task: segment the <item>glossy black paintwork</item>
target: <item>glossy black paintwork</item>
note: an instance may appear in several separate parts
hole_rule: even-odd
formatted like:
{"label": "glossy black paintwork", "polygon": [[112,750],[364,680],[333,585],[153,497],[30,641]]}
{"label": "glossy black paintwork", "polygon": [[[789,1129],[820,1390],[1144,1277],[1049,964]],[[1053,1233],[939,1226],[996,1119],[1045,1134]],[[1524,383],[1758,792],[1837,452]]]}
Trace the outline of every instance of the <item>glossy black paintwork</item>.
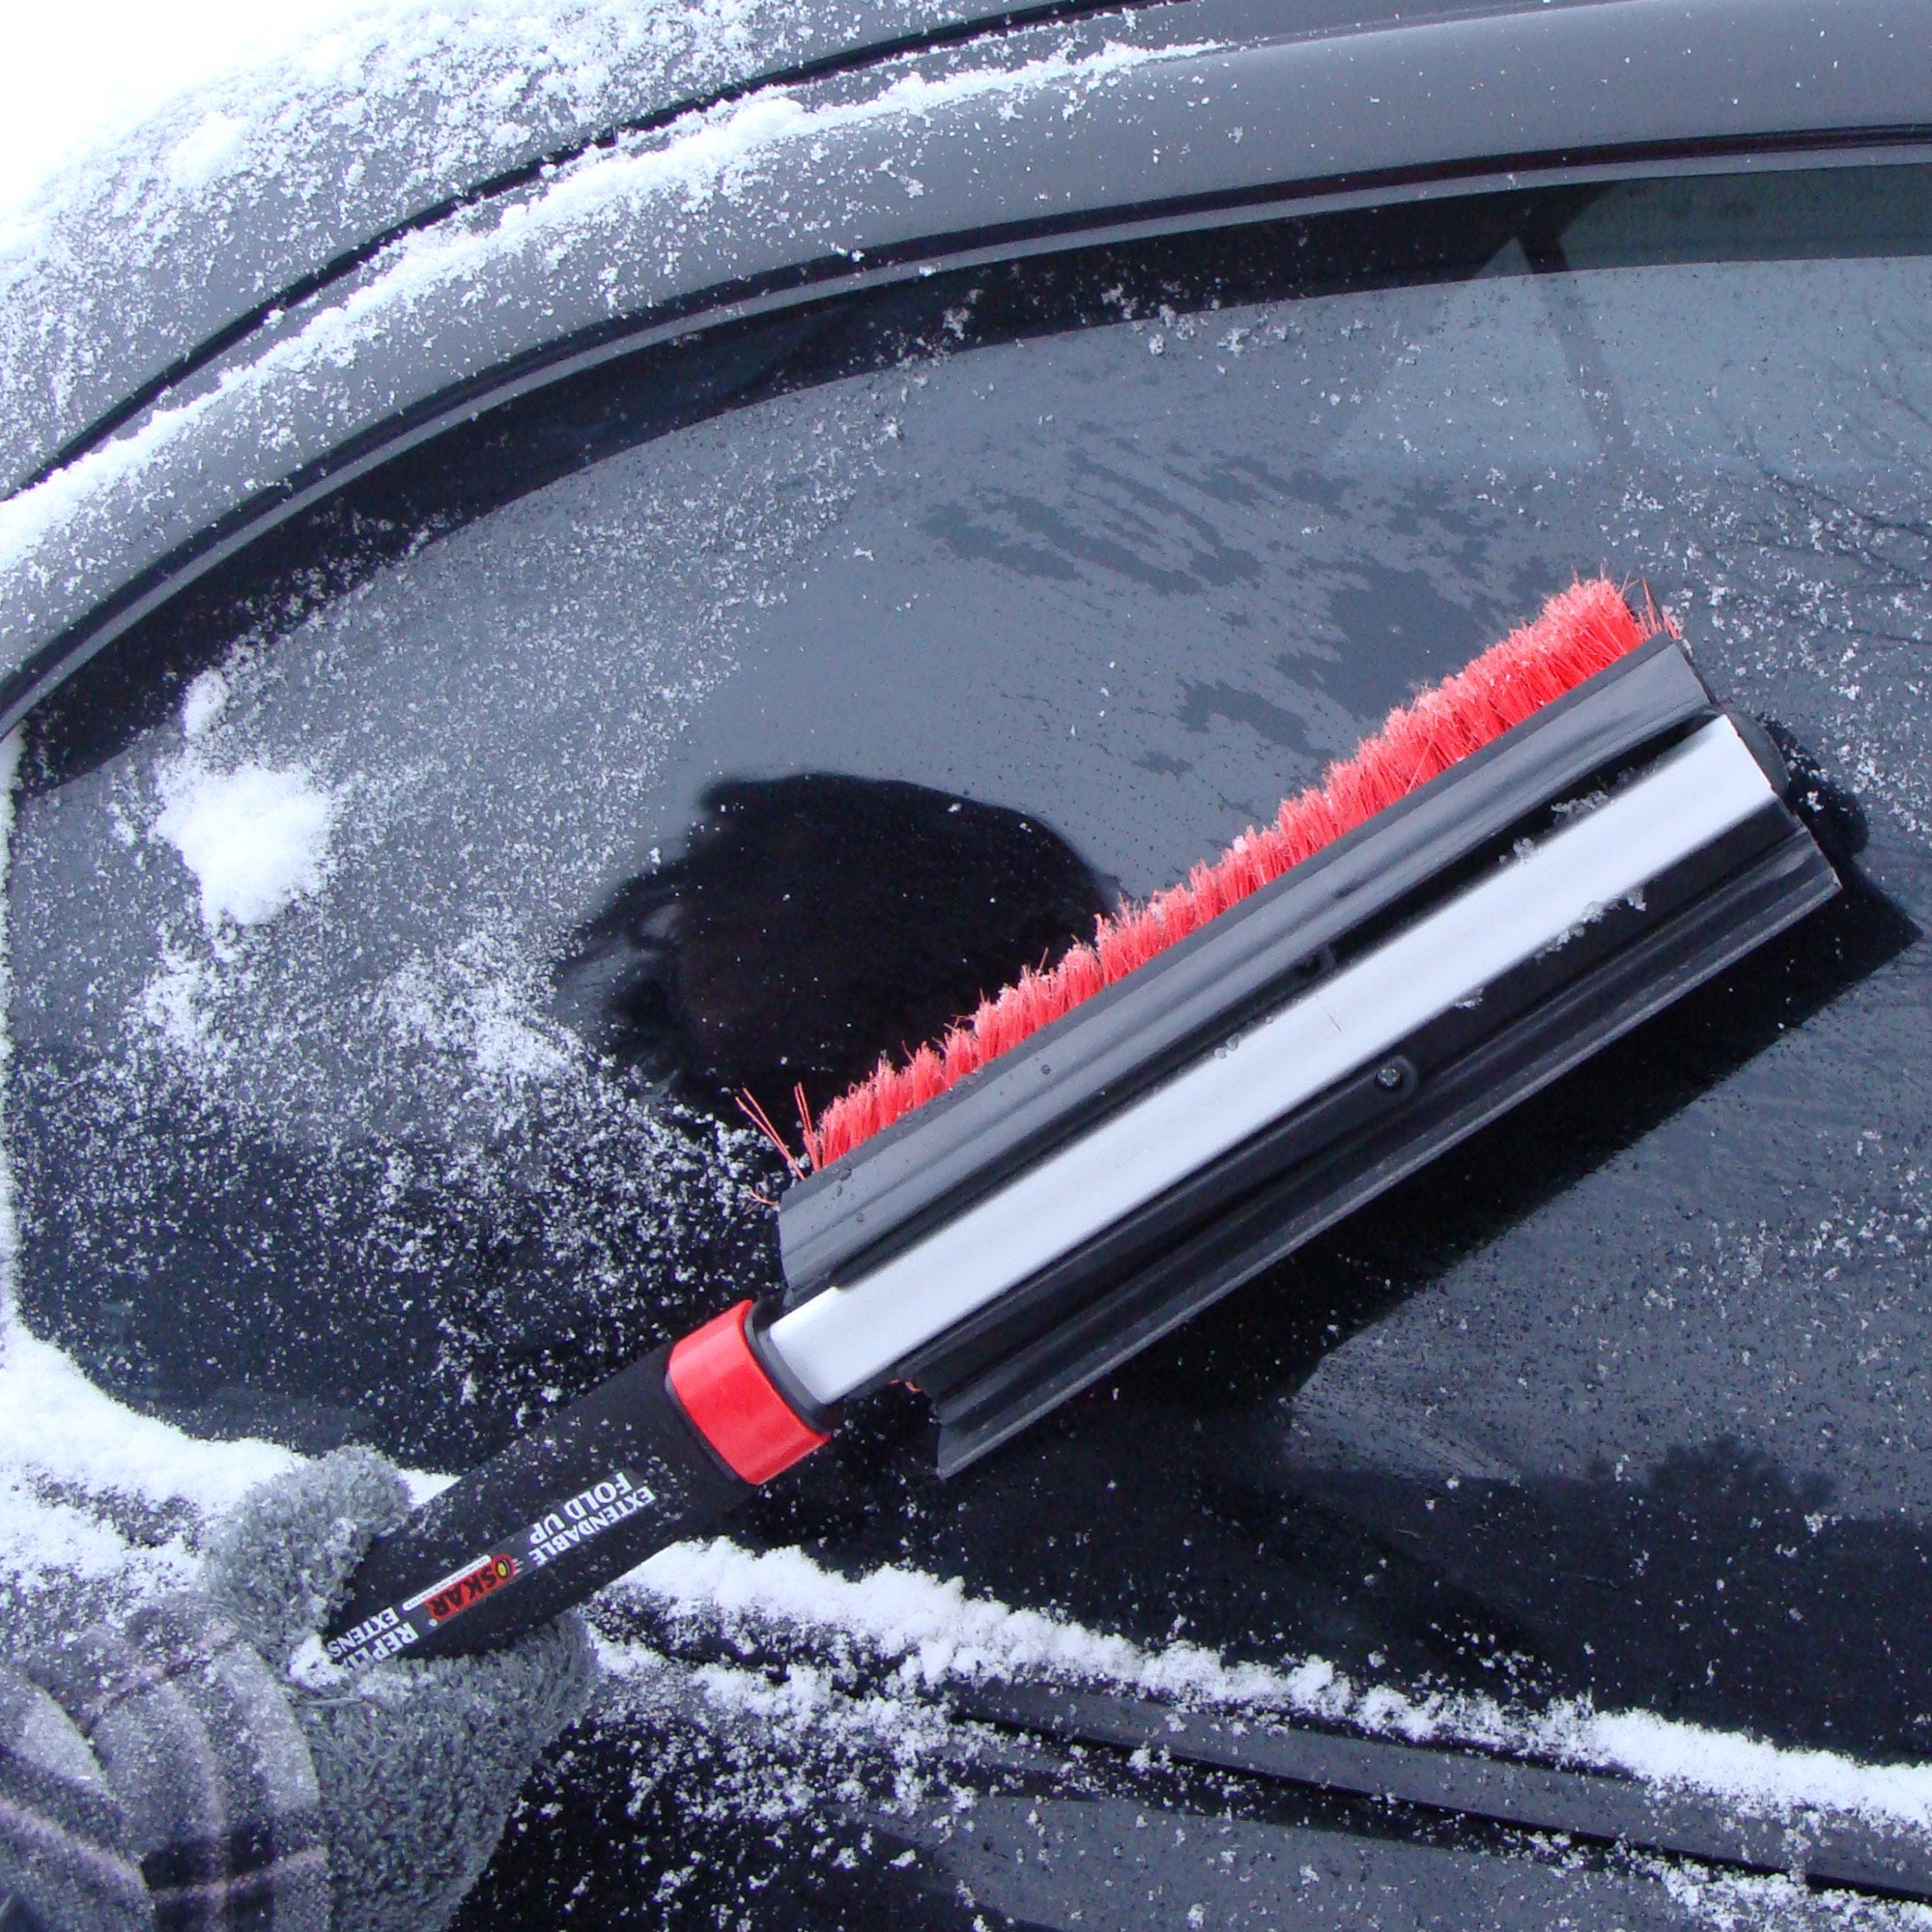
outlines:
{"label": "glossy black paintwork", "polygon": [[[1139,893],[1173,877],[1581,567],[1641,574],[1683,617],[1705,675],[1817,760],[1859,891],[1539,1098],[954,1486],[923,1469],[921,1407],[896,1392],[761,1506],[752,1535],[853,1571],[895,1560],[1152,1644],[1180,1633],[1239,1658],[1320,1653],[1367,1678],[1595,1697],[1877,1758],[1924,1751],[1925,1132],[1925,637],[1921,176],[1902,173],[1484,198],[1455,209],[1351,216],[933,282],[861,311],[830,304],[533,400],[375,482],[174,609],[36,721],[15,847],[14,1134],[23,1214],[22,1310],[123,1397],[203,1429],[261,1429],[310,1445],[354,1434],[422,1461],[462,1458],[669,1329],[775,1276],[756,1200],[773,1161],[613,1069],[545,1087],[480,1079],[491,991],[532,956],[554,964],[629,879],[663,870],[717,781],[833,770],[1041,815],[1094,871]],[[987,1793],[972,1827],[807,1806],[762,1838],[746,1827],[778,1776],[832,1780],[760,1733],[737,1759],[671,1729],[574,1746],[551,1789],[464,1922],[550,1922],[575,1888],[598,1924],[657,1923],[660,1882],[690,1919],[760,1896],[779,1922],[971,1921],[957,1887],[1012,1921],[1056,1923],[1101,1902],[1125,1925],[1201,1905],[1260,1919],[1458,1912],[1494,1923],[1680,1921],[1646,1875],[1382,1811],[1047,1755],[961,1772]],[[383,808],[324,895],[243,945],[244,986],[199,933],[184,873],[142,824],[175,758],[300,756]],[[173,956],[213,976],[204,1012],[237,1056],[202,1065],[163,1027]],[[197,753],[174,724],[183,692],[242,639],[225,738]]]}

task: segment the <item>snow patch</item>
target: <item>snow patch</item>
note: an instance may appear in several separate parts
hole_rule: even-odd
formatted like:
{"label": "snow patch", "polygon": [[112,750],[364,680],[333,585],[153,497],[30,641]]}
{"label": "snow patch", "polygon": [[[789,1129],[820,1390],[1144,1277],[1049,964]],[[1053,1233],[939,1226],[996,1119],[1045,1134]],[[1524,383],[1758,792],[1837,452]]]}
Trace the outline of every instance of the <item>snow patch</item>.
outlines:
{"label": "snow patch", "polygon": [[[172,845],[198,881],[203,921],[212,933],[225,923],[250,927],[271,921],[298,898],[318,890],[327,874],[329,841],[342,807],[342,793],[320,784],[307,769],[248,763],[225,772],[213,771],[190,754],[161,773],[163,809],[150,827],[151,837]],[[195,714],[206,730],[209,714],[205,708]]]}
{"label": "snow patch", "polygon": [[195,1559],[179,1536],[136,1549],[112,1524],[81,1508],[48,1495],[24,1474],[12,1471],[0,1476],[0,1521],[5,1523],[9,1544],[4,1578],[11,1595],[27,1597],[71,1586],[75,1579],[90,1583],[122,1582],[136,1563],[146,1570],[154,1587],[190,1582]]}
{"label": "snow patch", "polygon": [[[6,115],[0,123],[0,218],[24,216],[60,177],[100,167],[155,128],[140,124],[174,107],[176,115],[231,75],[230,150],[245,128],[239,103],[247,100],[246,82],[256,82],[255,116],[270,122],[276,107],[276,71],[335,21],[365,15],[365,31],[390,26],[400,10],[373,17],[363,0],[285,0],[270,9],[246,0],[193,0],[188,6],[130,7],[122,0],[71,0],[63,7],[17,7],[8,20],[9,89]],[[167,178],[190,188],[212,176],[178,175],[170,165]]]}
{"label": "snow patch", "polygon": [[[205,1514],[230,1506],[256,1483],[288,1469],[299,1461],[292,1452],[258,1440],[204,1441],[121,1405],[90,1382],[62,1351],[12,1322],[0,1342],[0,1469],[16,1482],[21,1471],[74,1490],[122,1492],[156,1504],[186,1500]],[[5,1515],[10,1548],[17,1521],[10,1510]]]}
{"label": "snow patch", "polygon": [[169,949],[164,949],[162,964],[142,989],[139,1012],[178,1059],[191,1065],[217,1071],[232,1059],[233,1043],[216,1030],[209,1010],[219,996],[218,977],[213,964],[185,957]]}
{"label": "snow patch", "polygon": [[1359,1728],[1419,1744],[1467,1746],[1552,1759],[1583,1769],[1610,1770],[1776,1812],[1806,1807],[1851,1813],[1932,1833],[1932,1764],[1867,1765],[1833,1752],[1786,1748],[1642,1712],[1601,1713],[1585,1700],[1563,1700],[1542,1711],[1507,1707],[1492,1698],[1462,1695],[1415,1695],[1385,1685],[1359,1687],[1326,1659],[1307,1658],[1275,1665],[1231,1662],[1186,1641],[1152,1649],[1049,1615],[968,1595],[962,1583],[890,1565],[854,1579],[822,1569],[796,1549],[753,1553],[720,1540],[674,1546],[630,1573],[617,1587],[644,1592],[678,1614],[856,1640],[895,1662],[906,1690],[927,1691],[949,1682],[1041,1675],[1095,1681],[1184,1704],[1231,1706]]}
{"label": "snow patch", "polygon": [[1100,1678],[1154,1694],[1222,1702],[1273,1701],[1283,1681],[1280,1673],[1264,1665],[1227,1664],[1201,1646],[1181,1642],[1154,1652],[1041,1612],[967,1595],[963,1582],[889,1565],[855,1580],[823,1569],[795,1548],[751,1553],[723,1539],[708,1544],[680,1544],[652,1557],[623,1579],[682,1612],[755,1618],[804,1628],[830,1628],[899,1659],[909,1685],[931,1689],[947,1682],[1031,1673]]}
{"label": "snow patch", "polygon": [[529,965],[511,957],[498,938],[477,931],[435,960],[416,956],[391,977],[379,994],[379,1006],[399,1037],[466,1057],[486,1079],[505,1085],[559,1080],[568,1074],[578,1060],[573,1039],[561,1027],[538,1020]]}
{"label": "snow patch", "polygon": [[1867,1765],[1832,1752],[1771,1746],[1740,1734],[1712,1731],[1638,1710],[1614,1713],[1588,1713],[1579,1724],[1579,1739],[1597,1762],[1659,1783],[1694,1788],[1739,1802],[1791,1808],[1815,1807],[1885,1817],[1932,1832],[1932,1765]]}
{"label": "snow patch", "polygon": [[200,738],[216,723],[227,705],[231,693],[228,678],[219,669],[210,669],[197,676],[188,687],[182,708],[181,724],[184,736],[190,741]]}
{"label": "snow patch", "polygon": [[186,137],[175,145],[165,156],[166,169],[176,187],[190,191],[207,185],[236,160],[249,125],[240,117],[213,108]]}

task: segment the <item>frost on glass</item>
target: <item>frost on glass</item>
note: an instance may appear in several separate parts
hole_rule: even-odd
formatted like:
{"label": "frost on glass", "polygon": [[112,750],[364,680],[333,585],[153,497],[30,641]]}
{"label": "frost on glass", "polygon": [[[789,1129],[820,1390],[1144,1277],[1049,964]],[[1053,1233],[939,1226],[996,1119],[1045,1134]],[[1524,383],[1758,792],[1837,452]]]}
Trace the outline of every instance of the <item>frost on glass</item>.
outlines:
{"label": "frost on glass", "polygon": [[[1122,892],[1160,887],[1315,777],[1418,685],[1449,672],[1580,572],[1649,586],[1726,700],[1771,717],[1864,812],[1869,897],[1403,1191],[1010,1453],[938,1491],[905,1427],[846,1490],[836,1476],[758,1535],[819,1537],[812,1565],[672,1564],[657,1591],[696,1624],[714,1586],[753,1625],[843,1629],[856,1613],[819,1569],[964,1577],[976,1603],[1043,1605],[1163,1658],[1181,1633],[1233,1668],[1314,1657],[1352,1686],[1419,1685],[1415,1706],[1348,1704],[1350,1720],[1408,1726],[1441,1683],[1576,1716],[1572,1695],[1868,1755],[1914,1754],[1932,1687],[1882,1635],[1920,1564],[1927,1509],[1923,966],[1899,925],[1932,913],[1925,831],[1929,262],[1846,186],[1817,193],[1816,246],[1750,239],[1768,189],[1621,190],[1577,207],[1560,241],[1519,235],[1465,279],[1241,302],[1122,286],[1078,328],[1002,333],[996,277],[955,287],[904,358],[678,430],[440,535],[297,619],[261,623],[125,751],[48,788],[26,778],[14,891],[21,1309],[116,1395],[207,1435],[257,1431],[308,1447],[352,1433],[447,1464],[676,1326],[775,1280],[763,1194],[780,1177],[756,1138],[613,1069],[555,981],[570,937],[620,884],[673,857],[709,782],[811,771],[911,781],[1040,817]],[[1152,1465],[1173,1476],[1108,1502],[1106,1483]],[[1656,1771],[1706,1748],[1647,1733]],[[1611,1750],[1580,1715],[1561,1748]],[[1513,1715],[1491,1742],[1551,1742]]]}
{"label": "frost on glass", "polygon": [[589,1048],[552,1015],[548,967],[612,881],[645,864],[654,781],[704,696],[732,671],[740,611],[781,594],[785,570],[844,506],[875,426],[861,397],[853,408],[773,408],[751,443],[724,426],[684,438],[672,481],[650,447],[433,544],[286,631],[260,630],[194,682],[169,724],[27,809],[16,892],[37,935],[18,961],[23,1184],[36,1247],[97,1308],[78,1307],[27,1262],[22,1301],[86,1337],[79,1357],[110,1386],[199,1427],[319,1440],[367,1427],[447,1460],[476,1453],[476,1419],[527,1411],[604,1352],[615,1363],[647,1344],[674,1310],[706,1311],[738,1280],[756,1288],[762,1240],[741,1132],[679,1117],[600,1074]]}

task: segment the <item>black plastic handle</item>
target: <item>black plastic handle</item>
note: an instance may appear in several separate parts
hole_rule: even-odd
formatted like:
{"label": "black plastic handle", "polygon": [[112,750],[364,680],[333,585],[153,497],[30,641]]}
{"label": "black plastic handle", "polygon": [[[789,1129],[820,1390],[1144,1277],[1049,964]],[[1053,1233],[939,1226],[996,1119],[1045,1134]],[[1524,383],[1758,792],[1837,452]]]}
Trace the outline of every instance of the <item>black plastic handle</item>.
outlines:
{"label": "black plastic handle", "polygon": [[685,1418],[668,1385],[668,1345],[614,1375],[446,1490],[369,1550],[325,1640],[330,1660],[353,1668],[390,1655],[419,1658],[473,1653],[506,1643],[579,1602],[662,1547],[715,1530],[757,1487],[732,1474]]}

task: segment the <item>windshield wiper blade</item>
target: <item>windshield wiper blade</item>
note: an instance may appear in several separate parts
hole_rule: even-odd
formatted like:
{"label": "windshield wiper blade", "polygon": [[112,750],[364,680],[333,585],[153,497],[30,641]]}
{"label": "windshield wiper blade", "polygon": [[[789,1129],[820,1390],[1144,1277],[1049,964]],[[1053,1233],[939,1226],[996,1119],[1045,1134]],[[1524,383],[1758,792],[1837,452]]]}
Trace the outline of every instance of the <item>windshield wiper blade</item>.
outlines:
{"label": "windshield wiper blade", "polygon": [[1715,1796],[1664,1788],[1611,1774],[1573,1771],[1459,1748],[1429,1747],[1179,1709],[1137,1698],[1042,1686],[1006,1685],[957,1692],[950,1701],[956,1716],[1059,1740],[1166,1754],[1176,1761],[1492,1822],[1759,1872],[1801,1875],[1811,1883],[1932,1901],[1932,1838],[1849,1813],[1798,1806],[1780,1810],[1747,1808]]}

